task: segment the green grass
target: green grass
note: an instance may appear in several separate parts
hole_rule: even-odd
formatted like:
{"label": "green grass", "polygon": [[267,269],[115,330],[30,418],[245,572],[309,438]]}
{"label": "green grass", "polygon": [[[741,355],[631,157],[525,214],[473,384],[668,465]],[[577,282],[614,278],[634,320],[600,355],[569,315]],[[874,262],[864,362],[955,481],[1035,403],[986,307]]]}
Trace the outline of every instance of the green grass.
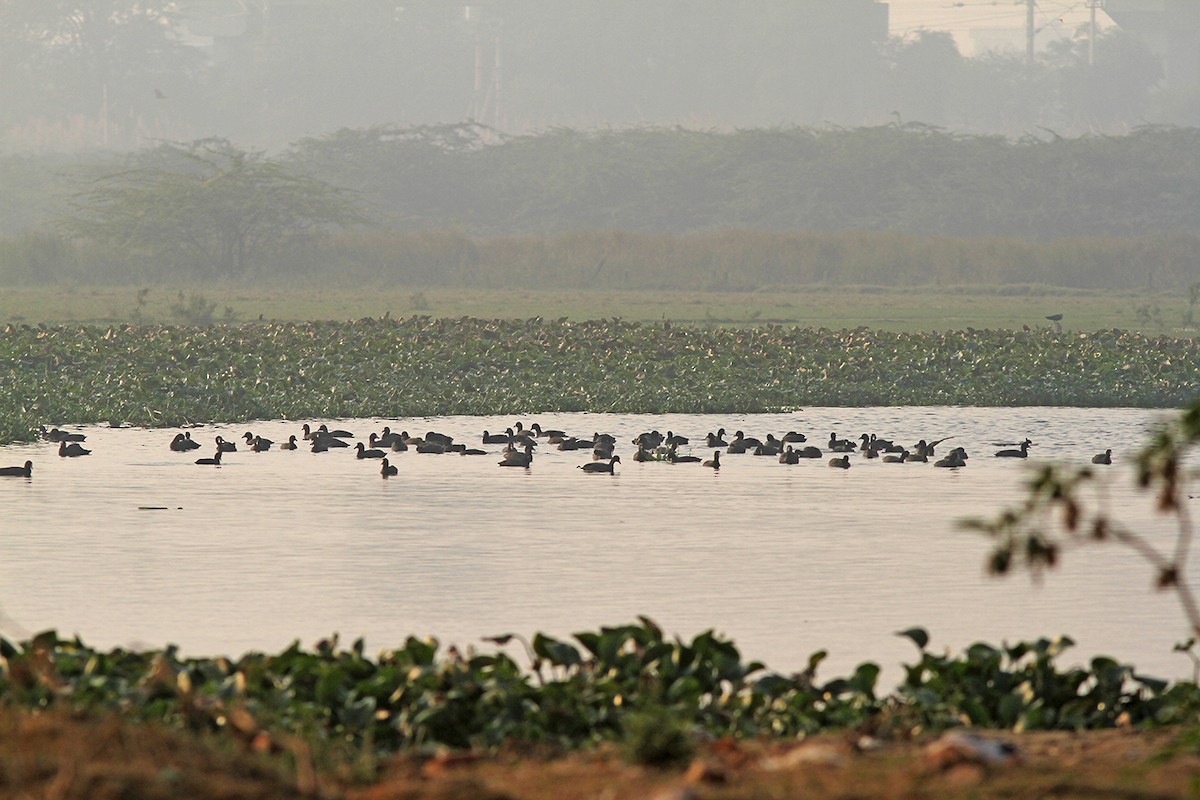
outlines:
{"label": "green grass", "polygon": [[739,293],[628,291],[469,290],[438,288],[340,288],[317,285],[302,285],[287,289],[219,286],[181,288],[85,287],[0,288],[0,323],[52,324],[71,323],[194,323],[202,320],[184,318],[182,309],[195,309],[199,298],[211,307],[212,321],[283,321],[334,320],[425,315],[437,318],[524,319],[565,317],[574,321],[614,318],[641,322],[668,320],[678,324],[744,326],[772,323],[839,329],[864,326],[883,331],[912,332],[976,329],[1013,329],[1049,327],[1046,315],[1062,312],[1064,329],[1089,332],[1108,329],[1137,330],[1147,335],[1195,337],[1195,325],[1186,326],[1187,300],[1179,295],[1083,291],[1039,286],[963,287],[907,289],[809,287]]}

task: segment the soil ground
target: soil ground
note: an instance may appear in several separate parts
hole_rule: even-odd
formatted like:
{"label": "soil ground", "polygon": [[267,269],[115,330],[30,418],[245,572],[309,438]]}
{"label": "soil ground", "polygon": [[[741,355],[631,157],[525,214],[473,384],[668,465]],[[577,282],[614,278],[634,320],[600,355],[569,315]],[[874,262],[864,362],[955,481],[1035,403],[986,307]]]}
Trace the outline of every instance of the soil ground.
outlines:
{"label": "soil ground", "polygon": [[313,765],[314,757],[302,743],[247,741],[177,731],[116,718],[0,710],[0,797],[93,800],[323,798],[347,800],[584,800],[739,800],[855,798],[1092,798],[1140,800],[1200,797],[1200,729],[1193,727],[1148,731],[1115,730],[1081,733],[984,734],[1012,745],[1016,752],[1001,763],[989,763],[951,739],[930,737],[901,742],[881,742],[848,734],[826,734],[804,741],[720,741],[703,744],[691,764],[665,770],[627,764],[613,748],[559,755],[512,749],[496,754],[401,755],[367,766],[360,763]]}

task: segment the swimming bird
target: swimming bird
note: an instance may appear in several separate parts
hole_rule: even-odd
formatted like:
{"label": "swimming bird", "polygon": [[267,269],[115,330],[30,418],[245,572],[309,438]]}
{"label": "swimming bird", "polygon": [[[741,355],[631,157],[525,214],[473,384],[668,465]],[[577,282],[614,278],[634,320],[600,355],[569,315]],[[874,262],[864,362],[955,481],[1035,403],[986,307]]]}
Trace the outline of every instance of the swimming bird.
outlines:
{"label": "swimming bird", "polygon": [[0,476],[13,477],[31,477],[32,466],[32,462],[27,460],[23,466],[15,466],[0,468]]}
{"label": "swimming bird", "polygon": [[58,456],[69,457],[86,456],[93,451],[84,449],[76,442],[68,442],[62,439],[58,452]]}
{"label": "swimming bird", "polygon": [[295,435],[290,435],[288,441],[281,443],[278,449],[285,450],[294,450],[298,449],[297,438]]}
{"label": "swimming bird", "polygon": [[796,450],[795,452],[798,458],[818,459],[823,457],[823,451],[818,447],[809,445]]}
{"label": "swimming bird", "polygon": [[607,463],[600,461],[595,461],[583,464],[577,467],[587,473],[604,473],[615,474],[614,465],[620,462],[620,455],[613,455]]}
{"label": "swimming bird", "polygon": [[86,435],[78,433],[71,433],[60,429],[56,427],[48,431],[44,426],[39,426],[39,431],[48,441],[59,442],[65,441],[72,442],[80,442],[86,440]]}
{"label": "swimming bird", "polygon": [[678,455],[676,446],[672,445],[667,451],[666,460],[671,463],[697,463],[701,461],[700,457],[689,455]]}
{"label": "swimming bird", "polygon": [[268,451],[273,443],[273,441],[265,439],[259,436],[255,436],[251,442],[251,451],[258,453]]}
{"label": "swimming bird", "polygon": [[1091,463],[1096,464],[1109,465],[1113,462],[1111,456],[1112,450],[1108,449],[1103,453],[1092,456]]}
{"label": "swimming bird", "polygon": [[852,441],[845,439],[838,439],[835,432],[831,432],[828,449],[833,452],[852,452],[858,448]]}
{"label": "swimming bird", "polygon": [[218,449],[213,457],[209,458],[201,458],[194,461],[198,465],[220,465],[223,451]]}
{"label": "swimming bird", "polygon": [[354,434],[348,431],[340,429],[329,430],[326,424],[322,423],[318,428],[316,433],[339,438],[355,438]]}
{"label": "swimming bird", "polygon": [[800,455],[790,443],[784,451],[779,453],[778,460],[780,464],[794,465],[799,463]]}
{"label": "swimming bird", "polygon": [[225,452],[234,452],[237,450],[236,443],[224,440],[222,436],[218,435],[215,438],[218,450]]}
{"label": "swimming bird", "polygon": [[711,448],[720,447],[727,447],[729,443],[724,440],[725,429],[720,427],[716,433],[708,433],[706,439],[706,446]]}
{"label": "swimming bird", "polygon": [[482,440],[482,444],[503,444],[508,442],[514,435],[512,428],[508,428],[505,434],[491,434],[486,430],[483,431]]}
{"label": "swimming bird", "polygon": [[390,463],[388,459],[384,457],[381,463],[381,474],[383,478],[395,476],[398,474],[398,468]]}
{"label": "swimming bird", "polygon": [[564,431],[551,429],[542,429],[539,423],[534,422],[530,427],[530,430],[534,431],[536,438],[546,437],[552,439],[557,438],[561,439],[566,437],[567,435]]}
{"label": "swimming bird", "polygon": [[201,449],[201,444],[193,440],[190,432],[184,432],[183,448],[186,451]]}
{"label": "swimming bird", "polygon": [[720,450],[715,450],[712,459],[704,461],[702,464],[703,467],[711,468],[715,470],[719,470],[721,465],[719,457],[720,455]]}
{"label": "swimming bird", "polygon": [[807,437],[805,435],[795,431],[789,431],[782,437],[782,441],[786,443],[802,443],[807,441]]}
{"label": "swimming bird", "polygon": [[364,444],[361,441],[356,443],[356,458],[360,459],[371,458],[384,458],[385,454],[384,451],[376,449],[366,449]]}
{"label": "swimming bird", "polygon": [[964,448],[959,447],[952,450],[949,455],[935,462],[934,467],[951,468],[962,467],[966,465],[967,456]]}
{"label": "swimming bird", "polygon": [[851,465],[849,459],[849,455],[843,455],[843,456],[830,459],[827,464],[831,467],[842,469],[849,469]]}
{"label": "swimming bird", "polygon": [[882,461],[885,463],[905,463],[908,459],[910,455],[907,450],[902,450],[899,455],[892,454],[883,456]]}
{"label": "swimming bird", "polygon": [[[263,449],[265,450],[275,443],[274,440],[270,440],[253,434],[248,430],[243,436],[248,446],[254,447],[256,441],[266,445]],[[256,450],[256,452],[262,452],[262,450]]]}
{"label": "swimming bird", "polygon": [[1029,439],[1025,439],[1020,445],[1019,449],[1007,449],[999,451],[995,453],[995,457],[1023,458],[1027,458],[1028,453],[1028,449],[1032,443]]}
{"label": "swimming bird", "polygon": [[531,465],[533,456],[533,447],[527,444],[523,452],[515,449],[506,450],[503,460],[497,464],[503,467],[528,467]]}
{"label": "swimming bird", "polygon": [[182,432],[176,434],[169,445],[169,449],[176,452],[182,452],[188,449],[186,445],[186,440],[184,435]]}

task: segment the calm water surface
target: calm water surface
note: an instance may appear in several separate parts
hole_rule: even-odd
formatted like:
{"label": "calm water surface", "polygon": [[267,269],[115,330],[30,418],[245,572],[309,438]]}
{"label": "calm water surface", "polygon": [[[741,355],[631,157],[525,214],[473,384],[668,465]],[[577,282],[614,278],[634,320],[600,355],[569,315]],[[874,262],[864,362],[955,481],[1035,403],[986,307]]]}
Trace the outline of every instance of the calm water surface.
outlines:
{"label": "calm water surface", "polygon": [[[782,415],[729,416],[544,414],[521,419],[585,436],[597,431],[615,434],[623,461],[614,475],[586,475],[577,469],[591,454],[541,447],[530,470],[498,468],[498,456],[395,454],[399,477],[381,480],[378,461],[356,460],[354,451],[231,453],[219,468],[196,466],[218,434],[240,443],[246,429],[281,442],[301,428],[297,421],[270,421],[192,429],[205,449],[185,454],[168,451],[174,430],[83,428],[92,456],[60,459],[51,444],[0,447],[0,467],[34,460],[33,479],[0,479],[2,631],[14,637],[53,627],[98,647],[179,645],[190,655],[214,655],[279,649],[339,632],[345,642],[364,635],[369,648],[386,648],[415,633],[466,646],[505,632],[568,634],[651,616],[668,631],[687,638],[710,627],[734,639],[744,655],[783,673],[800,669],[813,650],[830,650],[823,676],[844,675],[864,659],[884,664],[889,689],[913,649],[893,632],[918,624],[929,628],[935,648],[1068,634],[1077,640],[1068,662],[1106,653],[1163,677],[1190,677],[1190,662],[1170,648],[1187,633],[1172,596],[1153,593],[1149,568],[1116,546],[1069,552],[1064,566],[1036,586],[1024,574],[996,580],[983,575],[987,541],[955,525],[963,517],[992,514],[1021,499],[1023,482],[1039,461],[1087,463],[1093,454],[1112,446],[1116,463],[1105,471],[1100,501],[1163,545],[1173,542],[1173,527],[1132,490],[1131,455],[1166,412],[1122,409],[823,408]],[[849,471],[829,469],[824,458],[786,467],[773,458],[724,455],[718,474],[694,464],[635,463],[630,439],[643,430],[675,431],[698,441],[720,427],[762,437],[797,429],[821,446],[833,430],[849,438],[868,431],[905,443],[951,436],[973,456],[964,470],[854,458]],[[455,418],[329,421],[364,438],[386,425],[418,434],[434,429],[476,444],[483,430],[504,431],[516,418]],[[1028,462],[994,458],[995,442],[1016,442],[1027,436],[1037,443]],[[690,451],[709,457],[701,443]]]}

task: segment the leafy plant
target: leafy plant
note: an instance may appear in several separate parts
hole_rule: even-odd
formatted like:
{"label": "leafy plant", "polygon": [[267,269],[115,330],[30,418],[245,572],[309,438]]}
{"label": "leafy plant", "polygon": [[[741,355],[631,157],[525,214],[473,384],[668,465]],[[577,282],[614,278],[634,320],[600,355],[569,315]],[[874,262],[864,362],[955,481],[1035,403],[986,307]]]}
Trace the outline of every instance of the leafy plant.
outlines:
{"label": "leafy plant", "polygon": [[1177,420],[1156,432],[1137,456],[1137,481],[1139,489],[1152,494],[1159,512],[1175,517],[1176,533],[1173,547],[1163,548],[1138,531],[1129,528],[1103,508],[1089,504],[1084,492],[1095,480],[1094,470],[1047,465],[1040,468],[1030,483],[1026,499],[1021,507],[1006,510],[992,520],[968,520],[963,525],[991,537],[993,545],[987,568],[994,574],[1003,575],[1020,566],[1037,576],[1056,566],[1066,549],[1104,543],[1119,543],[1136,553],[1151,569],[1156,589],[1174,593],[1191,637],[1180,649],[1190,654],[1200,634],[1200,609],[1194,588],[1187,575],[1195,534],[1185,488],[1193,474],[1186,466],[1200,439],[1200,401],[1195,401]]}

